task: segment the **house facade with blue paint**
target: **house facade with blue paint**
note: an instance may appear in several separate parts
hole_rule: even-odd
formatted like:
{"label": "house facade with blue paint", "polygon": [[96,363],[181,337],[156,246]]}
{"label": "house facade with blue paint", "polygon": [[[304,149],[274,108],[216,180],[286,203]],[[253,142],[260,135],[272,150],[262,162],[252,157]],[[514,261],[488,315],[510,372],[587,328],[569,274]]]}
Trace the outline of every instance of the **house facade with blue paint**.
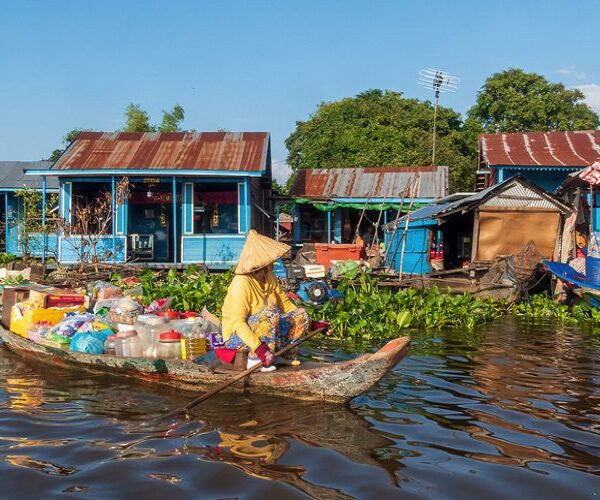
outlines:
{"label": "house facade with blue paint", "polygon": [[[272,208],[270,136],[265,132],[212,132],[126,133],[81,132],[57,161],[47,171],[29,170],[28,175],[57,180],[59,187],[59,212],[64,225],[58,236],[58,259],[63,264],[77,264],[82,260],[89,260],[89,233],[94,233],[94,227],[103,228],[93,235],[96,255],[102,262],[113,263],[135,262],[152,266],[181,266],[189,264],[204,264],[210,269],[220,270],[229,268],[236,264],[249,230],[253,229],[271,236],[273,228]],[[96,221],[82,238],[81,222],[87,206],[110,198],[110,220]]]}
{"label": "house facade with blue paint", "polygon": [[521,175],[545,190],[554,192],[571,173],[588,166],[600,159],[600,130],[589,131],[563,131],[480,134],[478,144],[479,162],[477,176],[477,190],[481,190],[506,180],[515,175]]}
{"label": "house facade with blue paint", "polygon": [[[57,251],[57,238],[55,234],[47,234],[44,241],[43,233],[28,232],[25,227],[25,206],[23,197],[18,194],[25,190],[31,190],[40,193],[40,202],[44,203],[42,191],[43,180],[42,176],[25,176],[25,169],[48,170],[53,163],[49,161],[0,161],[0,218],[4,223],[4,246],[3,251],[22,257],[25,252],[34,257],[42,257],[44,246],[49,256]],[[46,183],[46,193],[48,197],[58,194],[58,182],[55,178]]]}
{"label": "house facade with blue paint", "polygon": [[303,169],[297,172],[290,192],[293,208],[293,243],[297,248],[305,243],[324,243],[343,244],[352,243],[357,235],[371,239],[378,230],[379,241],[383,241],[384,234],[378,227],[396,218],[399,214],[425,206],[448,194],[448,166],[436,166],[434,167],[390,167]]}

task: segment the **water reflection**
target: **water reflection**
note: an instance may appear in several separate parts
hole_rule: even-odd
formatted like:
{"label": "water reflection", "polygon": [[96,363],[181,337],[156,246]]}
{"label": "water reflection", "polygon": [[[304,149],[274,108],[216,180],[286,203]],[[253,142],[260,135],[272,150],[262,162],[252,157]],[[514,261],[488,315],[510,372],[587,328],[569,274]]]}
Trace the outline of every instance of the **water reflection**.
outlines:
{"label": "water reflection", "polygon": [[4,351],[0,352],[0,468],[5,486],[26,494],[77,492],[100,497],[146,493],[151,497],[219,497],[271,496],[332,498],[397,496],[479,498],[483,496],[588,496],[600,489],[600,334],[552,324],[531,324],[505,319],[474,332],[451,331],[415,334],[411,355],[367,394],[352,401],[350,407],[235,395],[219,396],[196,408],[189,419],[153,427],[145,425],[150,419],[188,401],[190,396],[171,391],[157,390],[101,376],[75,373],[28,364]]}

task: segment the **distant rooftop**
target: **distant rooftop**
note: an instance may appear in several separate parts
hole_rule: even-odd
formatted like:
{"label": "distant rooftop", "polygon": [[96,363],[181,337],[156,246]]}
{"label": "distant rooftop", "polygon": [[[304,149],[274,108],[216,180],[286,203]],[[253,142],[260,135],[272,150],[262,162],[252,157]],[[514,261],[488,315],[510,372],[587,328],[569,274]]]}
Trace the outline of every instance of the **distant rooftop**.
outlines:
{"label": "distant rooftop", "polygon": [[501,166],[576,167],[590,166],[593,162],[600,160],[600,131],[596,130],[589,131],[565,131],[510,133],[483,134],[479,135],[479,148],[482,164],[492,167]]}
{"label": "distant rooftop", "polygon": [[414,194],[414,198],[439,198],[447,195],[448,185],[448,167],[444,166],[428,167],[379,167],[357,168],[299,169],[290,193],[293,196],[317,199],[340,198],[361,198],[382,199],[407,198],[411,197],[410,190],[416,183],[419,177],[418,188]]}
{"label": "distant rooftop", "polygon": [[[0,161],[0,189],[21,189],[25,187],[38,188],[42,188],[42,179],[38,176],[24,176],[24,169],[32,169],[47,170],[52,166],[52,161]],[[58,179],[54,178],[47,178],[47,188],[52,189],[58,189]]]}

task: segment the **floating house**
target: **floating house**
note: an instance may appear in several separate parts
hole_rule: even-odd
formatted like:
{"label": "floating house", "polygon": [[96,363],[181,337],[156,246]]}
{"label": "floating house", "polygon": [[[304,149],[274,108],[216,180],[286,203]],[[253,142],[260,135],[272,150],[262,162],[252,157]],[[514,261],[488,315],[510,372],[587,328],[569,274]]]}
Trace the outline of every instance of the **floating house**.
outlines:
{"label": "floating house", "polygon": [[437,270],[451,270],[477,263],[485,264],[493,262],[499,256],[513,255],[522,251],[530,241],[534,241],[538,252],[545,258],[552,258],[560,245],[564,217],[573,211],[570,206],[523,177],[518,175],[472,195],[452,195],[386,225],[385,229],[390,246],[386,263],[389,267],[408,275],[422,275],[431,273],[433,261],[440,261]]}
{"label": "floating house", "polygon": [[[327,169],[302,169],[297,173],[290,192],[294,210],[293,243],[297,246],[307,243],[328,243],[347,244],[353,242],[356,234],[362,236],[373,228],[379,220],[380,225],[396,218],[400,209],[401,213],[428,205],[436,199],[448,195],[448,167],[443,166],[430,167],[335,168]],[[380,236],[382,242],[383,232]]]}
{"label": "floating house", "polygon": [[[0,192],[3,196],[3,202],[0,202],[0,220],[4,221],[4,246],[3,251],[19,256],[23,255],[25,245],[31,256],[42,256],[44,247],[44,236],[40,233],[25,233],[23,229],[24,225],[24,202],[22,197],[17,194],[24,189],[42,191],[42,177],[25,176],[25,169],[48,170],[53,163],[49,161],[0,161]],[[49,254],[55,253],[57,246],[57,240],[55,234],[48,234],[46,238],[46,249]],[[46,186],[46,194],[58,193],[58,183],[56,179],[52,179]]]}
{"label": "floating house", "polygon": [[541,132],[483,134],[479,135],[479,163],[477,175],[477,189],[480,190],[501,182],[515,175],[519,174],[546,190],[553,193],[569,174],[590,165],[600,159],[600,130],[591,131]]}
{"label": "floating house", "polygon": [[[236,263],[249,230],[253,228],[264,234],[272,234],[271,179],[270,136],[265,132],[217,132],[125,133],[81,132],[51,168],[28,170],[27,175],[42,176],[44,186],[48,186],[51,179],[58,180],[60,217],[74,227],[80,208],[95,203],[103,193],[110,193],[113,204],[112,217],[107,231],[99,233],[97,255],[103,255],[102,260],[111,263],[137,262],[152,266],[180,266],[193,263],[205,264],[209,269],[228,269]],[[80,235],[63,232],[58,237],[58,259],[63,264],[75,264],[83,259],[82,246],[86,244]],[[128,180],[128,196],[120,201],[117,193],[122,178]]]}

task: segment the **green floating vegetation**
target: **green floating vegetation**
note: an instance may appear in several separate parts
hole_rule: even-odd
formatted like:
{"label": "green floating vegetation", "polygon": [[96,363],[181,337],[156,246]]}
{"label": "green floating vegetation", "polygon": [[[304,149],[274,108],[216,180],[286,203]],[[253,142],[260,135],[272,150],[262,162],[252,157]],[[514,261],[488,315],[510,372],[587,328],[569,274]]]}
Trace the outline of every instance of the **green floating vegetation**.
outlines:
{"label": "green floating vegetation", "polygon": [[[477,298],[470,294],[452,294],[438,288],[397,290],[378,286],[377,279],[369,275],[355,272],[342,279],[337,288],[344,293],[345,299],[341,302],[329,302],[321,306],[304,305],[313,319],[326,320],[332,323],[331,337],[338,340],[359,341],[365,342],[393,337],[406,330],[438,330],[444,328],[472,331],[474,327],[508,314],[531,320],[549,319],[570,324],[600,324],[600,311],[584,303],[577,304],[571,307],[558,304],[547,294],[535,295],[519,305],[510,305],[504,301]],[[185,271],[179,272],[171,269],[164,277],[147,269],[140,277],[143,303],[148,304],[157,298],[172,297],[171,308],[178,310],[200,310],[205,306],[216,315],[220,316],[222,305],[233,275],[231,271],[219,274],[209,274],[201,271],[195,266],[189,266]],[[112,278],[114,282],[120,282],[120,277],[116,273]]]}
{"label": "green floating vegetation", "polygon": [[[170,307],[175,310],[184,311],[188,310],[199,311],[205,306],[211,312],[220,316],[222,305],[233,275],[231,271],[218,274],[210,274],[199,270],[197,266],[191,265],[181,272],[177,272],[173,269],[169,270],[166,276],[161,276],[148,268],[140,275],[142,294],[142,301],[146,306],[156,299],[171,297],[172,301]],[[117,273],[113,273],[110,280],[116,284],[120,284],[121,276]]]}
{"label": "green floating vegetation", "polygon": [[581,323],[596,324],[600,324],[600,309],[597,309],[584,302],[580,302],[570,307],[566,305],[559,304],[550,297],[548,293],[543,293],[529,297],[529,299],[513,306],[512,311],[516,316],[522,317],[534,320],[547,319],[558,320],[567,323],[576,324]]}
{"label": "green floating vegetation", "polygon": [[332,337],[337,338],[360,337],[365,340],[395,337],[400,329],[415,328],[438,329],[444,327],[461,327],[469,330],[478,325],[499,317],[509,311],[506,302],[480,299],[466,293],[457,295],[445,293],[436,288],[424,289],[410,289],[395,291],[389,288],[378,287],[376,279],[362,273],[353,281],[343,280],[338,288],[345,294],[345,300],[339,303],[329,302],[319,307],[308,307],[311,317],[332,322]]}

